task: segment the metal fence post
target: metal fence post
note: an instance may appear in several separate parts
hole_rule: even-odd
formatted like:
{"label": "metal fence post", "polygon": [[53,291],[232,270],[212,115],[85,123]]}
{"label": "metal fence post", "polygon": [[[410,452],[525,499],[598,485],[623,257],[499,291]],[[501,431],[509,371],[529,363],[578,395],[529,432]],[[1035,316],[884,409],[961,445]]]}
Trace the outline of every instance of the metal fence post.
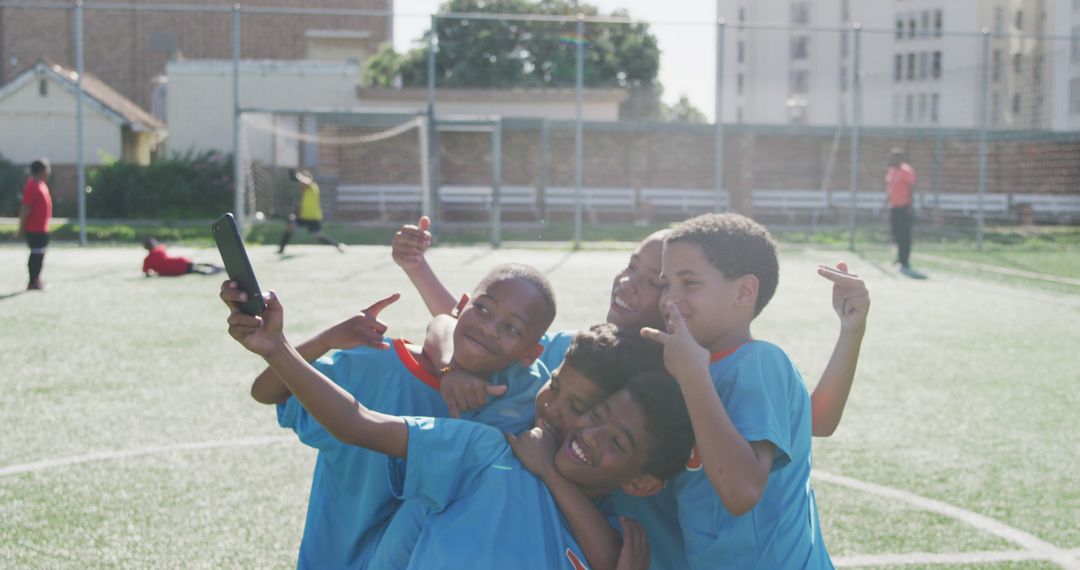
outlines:
{"label": "metal fence post", "polygon": [[234,194],[234,210],[237,221],[241,228],[245,227],[246,216],[245,199],[245,191],[243,179],[243,166],[241,158],[241,116],[239,66],[240,56],[240,41],[241,7],[239,3],[234,3],[232,8],[232,69],[233,111],[234,115],[233,128],[233,152],[235,185]]}
{"label": "metal fence post", "polygon": [[723,180],[724,172],[724,159],[723,154],[724,150],[723,105],[723,93],[724,49],[723,44],[724,40],[725,18],[718,18],[716,25],[716,66],[715,89],[715,180],[714,211],[718,213],[724,210],[723,198],[724,188]]}
{"label": "metal fence post", "polygon": [[501,244],[501,186],[502,170],[501,166],[502,158],[502,123],[501,118],[495,118],[491,137],[492,151],[492,185],[493,193],[491,240],[493,248],[499,248]]}
{"label": "metal fence post", "polygon": [[853,30],[852,100],[852,129],[850,155],[850,181],[851,193],[849,207],[849,250],[855,251],[856,214],[857,196],[859,185],[859,141],[861,118],[861,80],[860,76],[861,34],[861,24],[853,23]]}
{"label": "metal fence post", "polygon": [[547,196],[547,192],[549,181],[549,168],[550,156],[549,143],[550,121],[546,118],[541,119],[540,146],[540,164],[538,176],[539,193],[539,197],[542,207],[541,212],[545,223],[548,217]]}
{"label": "metal fence post", "polygon": [[428,197],[426,202],[429,206],[428,211],[423,213],[430,218],[430,231],[434,235],[436,228],[438,204],[438,184],[439,172],[438,168],[439,148],[437,125],[435,114],[435,94],[436,64],[435,53],[437,37],[437,16],[433,13],[430,18],[431,26],[427,46],[427,100],[428,156],[423,159],[429,161],[428,176],[429,186],[426,190]]}
{"label": "metal fence post", "polygon": [[85,129],[83,112],[84,100],[84,93],[82,85],[84,73],[84,8],[82,0],[76,0],[74,10],[74,26],[76,54],[76,113],[77,195],[79,226],[79,240],[80,246],[87,246],[86,229],[86,185],[85,150]]}
{"label": "metal fence post", "polygon": [[982,49],[982,71],[983,75],[982,94],[982,105],[980,126],[979,153],[978,197],[976,217],[977,225],[977,251],[983,251],[984,198],[986,182],[987,144],[987,134],[989,111],[989,62],[990,32],[989,28],[983,28],[982,33],[983,44]]}
{"label": "metal fence post", "polygon": [[575,93],[576,97],[575,110],[575,197],[574,220],[574,249],[579,249],[581,245],[582,233],[582,211],[583,207],[582,200],[583,141],[582,122],[583,88],[584,60],[584,14],[578,12],[577,17],[576,72],[576,80]]}
{"label": "metal fence post", "polygon": [[935,210],[940,209],[940,197],[942,186],[943,152],[943,143],[941,129],[939,128],[936,133],[935,150],[934,190],[934,206]]}

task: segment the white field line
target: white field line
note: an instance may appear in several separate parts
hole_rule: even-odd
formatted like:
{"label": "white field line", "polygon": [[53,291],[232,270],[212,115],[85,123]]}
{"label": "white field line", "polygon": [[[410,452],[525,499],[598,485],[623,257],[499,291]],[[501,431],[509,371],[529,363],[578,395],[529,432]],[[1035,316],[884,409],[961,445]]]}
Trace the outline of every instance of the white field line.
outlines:
{"label": "white field line", "polygon": [[225,440],[215,440],[203,442],[156,446],[125,450],[95,452],[84,455],[46,460],[30,463],[18,464],[0,468],[0,477],[4,477],[19,474],[42,471],[55,468],[92,462],[125,459],[134,457],[179,451],[201,450],[208,449],[255,446],[288,441],[295,441],[295,437],[273,436],[262,437],[244,438]]}
{"label": "white field line", "polygon": [[[1050,544],[1030,534],[1013,528],[993,519],[944,503],[895,489],[821,471],[814,470],[812,474],[818,480],[905,502],[920,508],[959,520],[1024,547],[1024,551],[998,551],[955,553],[922,553],[846,556],[833,559],[837,566],[846,567],[869,565],[945,564],[962,564],[1038,560],[1052,561],[1069,570],[1080,570],[1080,549],[1065,550]],[[117,460],[170,452],[254,446],[293,441],[293,436],[267,436],[148,447],[128,450],[93,452],[85,455],[0,467],[0,477],[42,471],[55,468],[101,461]]]}
{"label": "white field line", "polygon": [[1068,278],[1055,275],[1028,271],[959,260],[923,253],[916,253],[914,257],[964,268],[1032,279],[1075,286],[1080,286],[1080,279]]}
{"label": "white field line", "polygon": [[[922,509],[958,520],[1013,543],[1036,555],[1036,559],[1051,561],[1068,570],[1080,570],[1080,561],[1069,551],[1046,542],[1026,532],[1016,529],[996,520],[946,503],[912,494],[904,491],[825,472],[814,470],[812,474],[814,478],[826,482],[843,486],[871,494],[902,501]],[[870,559],[875,557],[864,557]]]}
{"label": "white field line", "polygon": [[[1021,550],[1012,551],[978,551],[958,553],[918,553],[871,555],[860,555],[833,557],[834,564],[838,567],[925,565],[933,564],[942,565],[952,565],[989,564],[1007,562],[1050,560],[1046,555],[1031,551]],[[1072,550],[1070,554],[1077,555],[1080,551]]]}

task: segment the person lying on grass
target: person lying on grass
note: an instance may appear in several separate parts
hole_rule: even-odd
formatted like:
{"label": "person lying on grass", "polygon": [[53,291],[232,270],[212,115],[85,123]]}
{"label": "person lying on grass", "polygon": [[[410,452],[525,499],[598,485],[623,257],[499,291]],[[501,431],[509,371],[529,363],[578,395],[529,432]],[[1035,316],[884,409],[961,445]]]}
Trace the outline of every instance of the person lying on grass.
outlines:
{"label": "person lying on grass", "polygon": [[[559,512],[546,485],[517,460],[502,432],[484,424],[451,419],[395,416],[370,410],[308,363],[287,340],[284,331],[284,307],[274,291],[267,292],[267,310],[258,318],[233,310],[229,318],[229,334],[250,351],[262,357],[307,411],[340,441],[390,456],[391,484],[404,500],[423,500],[431,509],[409,565],[419,568],[459,568],[465,565],[486,568],[581,568],[582,553]],[[681,393],[671,379],[657,372],[639,376],[579,419],[555,454],[553,466],[561,477],[591,498],[599,498],[619,488],[641,495],[661,490],[664,480],[683,469],[692,443],[691,428]],[[541,438],[543,429],[528,432]]]}

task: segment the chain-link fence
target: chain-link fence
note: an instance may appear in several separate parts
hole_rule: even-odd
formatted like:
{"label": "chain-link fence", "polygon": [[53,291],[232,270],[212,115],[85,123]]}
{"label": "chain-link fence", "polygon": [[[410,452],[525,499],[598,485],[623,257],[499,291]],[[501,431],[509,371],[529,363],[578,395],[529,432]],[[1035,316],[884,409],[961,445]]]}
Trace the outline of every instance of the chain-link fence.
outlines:
{"label": "chain-link fence", "polygon": [[[884,239],[885,173],[892,148],[901,149],[917,174],[914,206],[923,232],[971,237],[981,246],[985,228],[995,224],[1074,223],[1080,220],[1080,186],[1075,182],[1080,146],[1080,50],[1068,24],[1080,14],[1050,14],[1042,4],[1009,11],[988,5],[970,14],[954,6],[914,11],[895,1],[822,6],[810,1],[740,8],[720,1],[722,20],[647,22],[557,3],[536,5],[532,14],[509,14],[448,11],[470,2],[448,3],[409,52],[388,48],[394,15],[379,1],[322,0],[288,8],[261,2],[35,2],[0,0],[1,154],[18,165],[44,154],[54,158],[59,211],[71,214],[87,200],[85,173],[119,161],[142,163],[174,157],[236,156],[231,206],[240,216],[288,214],[296,205],[287,170],[308,169],[320,184],[328,220],[405,222],[426,213],[439,224],[479,225],[497,242],[503,225],[527,227],[539,238],[570,235],[577,241],[593,225],[663,223],[711,210],[736,210],[771,223],[847,230],[850,239]],[[663,94],[660,65],[691,66],[703,78],[693,100]],[[665,37],[696,46],[690,57],[662,59]]]}

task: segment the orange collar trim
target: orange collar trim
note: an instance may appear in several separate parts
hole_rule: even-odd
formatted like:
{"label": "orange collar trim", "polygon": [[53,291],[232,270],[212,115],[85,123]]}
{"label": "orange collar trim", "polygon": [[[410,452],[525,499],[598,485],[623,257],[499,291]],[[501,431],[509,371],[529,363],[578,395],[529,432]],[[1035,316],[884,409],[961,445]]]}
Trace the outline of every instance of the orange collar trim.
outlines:
{"label": "orange collar trim", "polygon": [[441,380],[423,368],[408,348],[404,339],[400,338],[394,340],[393,343],[397,355],[406,368],[417,378],[424,383],[437,391],[441,388]]}
{"label": "orange collar trim", "polygon": [[712,353],[710,356],[710,364],[718,362],[729,356],[738,350],[743,344],[739,344],[739,345],[723,351]]}

